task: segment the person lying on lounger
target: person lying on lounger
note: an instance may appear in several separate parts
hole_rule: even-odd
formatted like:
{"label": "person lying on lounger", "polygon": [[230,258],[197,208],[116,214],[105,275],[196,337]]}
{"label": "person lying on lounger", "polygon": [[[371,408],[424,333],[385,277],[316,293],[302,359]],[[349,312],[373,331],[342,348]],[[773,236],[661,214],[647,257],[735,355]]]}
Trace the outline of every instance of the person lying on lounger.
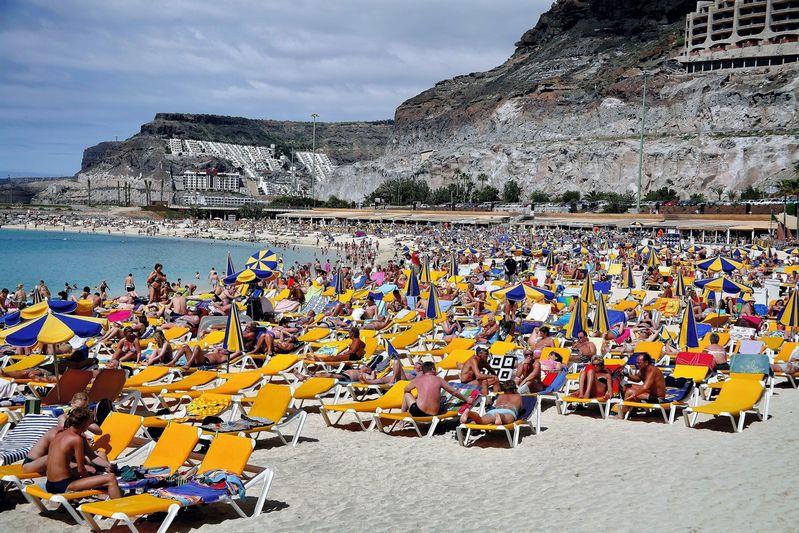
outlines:
{"label": "person lying on lounger", "polygon": [[[421,367],[421,374],[416,376],[405,388],[402,411],[407,412],[414,417],[423,417],[434,416],[446,412],[445,397],[441,394],[442,390],[466,403],[471,401],[436,374],[435,365],[432,361],[425,361]],[[418,392],[416,397],[411,393],[415,390]]]}
{"label": "person lying on lounger", "polygon": [[349,333],[350,345],[339,353],[335,355],[324,356],[310,355],[306,358],[310,361],[331,362],[358,361],[362,359],[365,353],[366,346],[364,342],[360,337],[360,330],[356,327],[351,327]]}
{"label": "person lying on lounger", "polygon": [[501,425],[512,423],[518,419],[522,406],[522,399],[516,388],[516,384],[511,379],[500,383],[502,393],[495,400],[492,406],[488,409],[484,415],[480,415],[478,412],[467,409],[461,414],[461,423],[469,423]]}

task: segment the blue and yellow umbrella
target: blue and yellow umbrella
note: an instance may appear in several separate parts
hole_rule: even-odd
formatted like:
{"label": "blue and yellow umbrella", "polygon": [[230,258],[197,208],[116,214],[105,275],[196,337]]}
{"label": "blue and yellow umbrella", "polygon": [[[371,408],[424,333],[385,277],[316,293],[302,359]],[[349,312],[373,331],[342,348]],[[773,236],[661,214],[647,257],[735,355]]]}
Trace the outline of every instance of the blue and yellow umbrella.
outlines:
{"label": "blue and yellow umbrella", "polygon": [[596,306],[593,321],[593,329],[603,334],[607,333],[610,329],[608,314],[604,294],[600,293],[596,303]]}
{"label": "blue and yellow umbrella", "polygon": [[437,294],[437,290],[435,286],[431,284],[428,298],[427,305],[425,311],[425,319],[437,320],[441,318],[442,314],[439,305],[439,298]]}
{"label": "blue and yellow umbrella", "polygon": [[231,276],[236,272],[232,259],[231,254],[228,250],[226,268],[226,277]]}
{"label": "blue and yellow umbrella", "polygon": [[38,285],[34,288],[32,296],[32,301],[33,305],[35,305],[40,303],[44,301],[45,299],[42,295]]}
{"label": "blue and yellow umbrella", "polygon": [[587,332],[586,316],[585,315],[584,305],[580,298],[577,298],[573,307],[570,318],[565,330],[566,338],[572,339],[576,339],[580,331]]}
{"label": "blue and yellow umbrella", "polygon": [[656,252],[653,250],[647,255],[645,265],[651,268],[656,268],[660,265],[660,261],[658,257]]}
{"label": "blue and yellow umbrella", "polygon": [[674,295],[678,297],[684,297],[686,294],[686,290],[684,280],[682,274],[678,272],[674,277],[675,284],[674,289]]}
{"label": "blue and yellow umbrella", "polygon": [[794,287],[787,301],[785,306],[778,317],[778,322],[787,327],[795,328],[799,327],[799,300],[798,291]]}
{"label": "blue and yellow umbrella", "polygon": [[339,296],[345,293],[346,290],[344,286],[344,280],[341,268],[338,268],[333,280],[334,295]]}
{"label": "blue and yellow umbrella", "polygon": [[548,270],[550,270],[554,268],[557,262],[555,254],[551,252],[549,252],[546,256],[545,265]]}
{"label": "blue and yellow umbrella", "polygon": [[56,344],[68,341],[76,336],[83,338],[93,337],[99,335],[107,324],[107,320],[90,317],[80,317],[60,313],[48,312],[39,317],[4,330],[0,334],[0,340],[17,347],[31,347],[38,343],[51,344]]}
{"label": "blue and yellow umbrella", "polygon": [[635,286],[633,274],[633,270],[631,266],[626,267],[622,276],[621,285],[622,288],[633,289],[635,288]]}
{"label": "blue and yellow umbrella", "polygon": [[34,304],[25,308],[19,312],[20,318],[28,320],[40,317],[49,311],[64,314],[71,314],[77,309],[77,302],[64,300],[53,300],[51,299]]}
{"label": "blue and yellow umbrella", "polygon": [[411,269],[407,280],[405,293],[406,297],[418,297],[420,294],[419,282],[413,269]]}
{"label": "blue and yellow umbrella", "polygon": [[550,291],[522,283],[491,292],[492,297],[499,299],[504,298],[511,301],[522,301],[526,299],[535,300],[539,300],[543,299],[550,300],[554,298],[555,294]]}
{"label": "blue and yellow umbrella", "polygon": [[419,282],[428,284],[432,283],[431,273],[430,268],[429,262],[426,260],[421,264],[420,269]]}
{"label": "blue and yellow umbrella", "polygon": [[230,358],[230,354],[234,352],[244,352],[244,341],[243,332],[240,319],[238,307],[235,302],[231,305],[222,345],[224,349],[228,352],[227,359],[227,372],[229,372]]}
{"label": "blue and yellow umbrella", "polygon": [[279,258],[276,253],[269,249],[265,249],[258,252],[249,257],[245,263],[245,266],[249,267],[255,270],[261,270],[268,271],[277,269]]}
{"label": "blue and yellow umbrella", "polygon": [[593,284],[592,279],[590,274],[588,274],[585,279],[581,288],[580,297],[582,301],[588,304],[596,303],[596,297]]}
{"label": "blue and yellow umbrella", "polygon": [[686,306],[681,323],[678,341],[679,346],[690,348],[695,348],[699,346],[699,341],[695,318],[693,310],[693,306],[689,304]]}
{"label": "blue and yellow umbrella", "polygon": [[715,291],[720,291],[731,294],[744,293],[750,293],[754,290],[746,285],[737,282],[725,275],[714,278],[709,278],[693,282],[695,287]]}
{"label": "blue and yellow umbrella", "polygon": [[450,263],[450,274],[453,276],[458,276],[459,272],[459,267],[458,254],[454,252],[451,256]]}
{"label": "blue and yellow umbrella", "polygon": [[237,283],[250,283],[258,280],[267,281],[279,276],[279,272],[271,270],[262,270],[248,267],[240,271],[226,277],[223,280],[225,284],[230,285]]}
{"label": "blue and yellow umbrella", "polygon": [[698,267],[703,270],[707,270],[715,272],[723,272],[728,273],[741,268],[743,264],[732,259],[721,256],[717,256],[698,263]]}
{"label": "blue and yellow umbrella", "polygon": [[460,250],[459,251],[460,254],[469,255],[476,255],[480,252],[475,248],[471,247],[467,247]]}

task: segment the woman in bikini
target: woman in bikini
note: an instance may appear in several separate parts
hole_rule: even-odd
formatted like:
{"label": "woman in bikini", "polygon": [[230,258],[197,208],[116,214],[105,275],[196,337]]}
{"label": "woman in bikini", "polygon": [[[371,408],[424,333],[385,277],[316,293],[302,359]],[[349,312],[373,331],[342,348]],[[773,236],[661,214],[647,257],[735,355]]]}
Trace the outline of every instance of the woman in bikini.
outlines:
{"label": "woman in bikini", "polygon": [[467,409],[461,414],[461,423],[466,423],[471,422],[479,424],[492,424],[497,425],[510,424],[517,420],[522,408],[522,401],[521,396],[518,392],[514,381],[513,380],[503,381],[500,385],[502,392],[496,399],[491,408],[486,411],[485,415],[480,415],[478,412]]}

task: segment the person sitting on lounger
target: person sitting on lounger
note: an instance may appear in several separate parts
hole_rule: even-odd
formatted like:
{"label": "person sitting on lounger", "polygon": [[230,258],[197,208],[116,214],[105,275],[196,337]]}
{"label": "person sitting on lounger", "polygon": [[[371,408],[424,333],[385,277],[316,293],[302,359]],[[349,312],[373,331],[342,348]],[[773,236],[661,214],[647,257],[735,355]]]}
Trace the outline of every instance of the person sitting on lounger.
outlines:
{"label": "person sitting on lounger", "polygon": [[[57,431],[50,443],[48,451],[46,466],[46,474],[47,480],[45,486],[47,492],[54,494],[60,494],[70,491],[78,491],[102,488],[108,491],[109,498],[119,498],[121,495],[115,474],[111,473],[92,475],[86,467],[85,454],[86,446],[83,434],[93,422],[93,418],[88,409],[81,407],[71,411],[67,417],[63,428]],[[74,462],[75,468],[70,467]]]}
{"label": "person sitting on lounger", "polygon": [[601,398],[605,400],[609,399],[612,395],[612,374],[605,368],[603,356],[599,355],[595,355],[591,363],[582,369],[579,378],[579,387],[578,392],[573,395],[577,398]]}
{"label": "person sitting on lounger", "polygon": [[500,331],[500,325],[492,314],[487,315],[486,323],[482,330],[475,338],[475,343],[487,343],[492,342],[493,337]]}
{"label": "person sitting on lounger", "polygon": [[134,331],[128,328],[125,328],[123,337],[117,344],[114,354],[112,355],[112,359],[119,363],[131,360],[138,363],[141,358],[141,349],[139,340]]}
{"label": "person sitting on lounger", "polygon": [[532,371],[519,382],[518,387],[519,394],[526,394],[538,392],[547,388],[552,382],[557,375],[563,368],[562,358],[559,354],[553,353],[550,358],[542,361],[539,359],[534,362],[532,367]]}
{"label": "person sitting on lounger", "polygon": [[579,363],[585,363],[591,360],[592,357],[597,354],[596,345],[590,341],[584,331],[580,331],[577,333],[577,337],[572,346],[572,353],[574,356],[574,362]]}
{"label": "person sitting on lounger", "polygon": [[[423,417],[434,416],[446,412],[445,399],[441,393],[442,389],[463,402],[468,403],[468,399],[436,374],[434,362],[426,361],[421,365],[421,374],[416,376],[405,388],[402,411],[407,412],[413,417]],[[411,393],[415,390],[418,392],[416,397]]]}
{"label": "person sitting on lounger", "polygon": [[665,398],[666,390],[664,377],[662,371],[654,365],[652,358],[649,354],[637,353],[636,366],[637,370],[629,374],[627,380],[639,383],[628,385],[624,393],[624,399],[632,401],[643,401],[649,403],[661,403]]}
{"label": "person sitting on lounger", "polygon": [[471,385],[479,385],[484,395],[488,394],[489,387],[493,387],[494,391],[498,392],[499,381],[493,368],[489,365],[488,360],[489,355],[487,347],[480,347],[476,349],[476,354],[468,359],[461,368],[460,373],[460,379],[461,383]]}
{"label": "person sitting on lounger", "polygon": [[330,362],[359,361],[364,357],[366,345],[360,337],[360,330],[356,327],[351,327],[349,333],[350,345],[339,353],[335,355],[323,356],[309,355],[307,359],[311,361]]}
{"label": "person sitting on lounger", "polygon": [[712,355],[714,360],[716,370],[725,370],[729,369],[726,350],[719,343],[719,335],[716,333],[711,333],[709,338],[710,344],[703,350],[707,353]]}
{"label": "person sitting on lounger", "polygon": [[516,384],[511,380],[501,382],[502,393],[497,397],[492,406],[488,409],[484,415],[480,415],[478,412],[467,409],[461,415],[461,423],[472,422],[478,424],[485,424],[502,425],[512,423],[518,419],[522,406],[522,399],[517,390]]}
{"label": "person sitting on lounger", "polygon": [[799,347],[796,347],[791,353],[788,359],[789,360],[785,362],[775,363],[770,366],[774,372],[782,372],[788,374],[793,374],[799,372]]}
{"label": "person sitting on lounger", "polygon": [[166,364],[172,361],[174,357],[174,350],[170,342],[166,340],[164,333],[160,329],[153,334],[153,340],[157,346],[154,352],[146,359],[145,364],[149,365],[156,364]]}

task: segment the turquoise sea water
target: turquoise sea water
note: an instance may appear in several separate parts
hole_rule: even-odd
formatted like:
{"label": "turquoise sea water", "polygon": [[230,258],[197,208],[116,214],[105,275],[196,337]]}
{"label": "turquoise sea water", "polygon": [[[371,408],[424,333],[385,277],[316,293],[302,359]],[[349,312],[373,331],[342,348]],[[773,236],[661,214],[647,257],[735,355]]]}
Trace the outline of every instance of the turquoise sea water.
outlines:
{"label": "turquoise sea water", "polygon": [[[286,268],[297,260],[302,263],[314,261],[316,249],[312,247],[299,247],[289,250],[272,247],[267,243],[252,243],[172,238],[162,238],[41,231],[0,230],[0,249],[4,253],[0,264],[0,288],[6,287],[13,292],[18,283],[24,283],[27,291],[31,290],[41,279],[45,280],[53,295],[64,288],[65,282],[95,288],[103,280],[107,280],[112,295],[119,295],[123,290],[124,277],[132,272],[139,294],[146,294],[146,279],[156,262],[162,263],[169,280],[196,283],[200,289],[208,288],[208,272],[212,266],[223,275],[229,250],[235,267],[240,270],[249,256],[261,249],[270,248],[283,257]],[[197,270],[201,279],[195,280]]]}

